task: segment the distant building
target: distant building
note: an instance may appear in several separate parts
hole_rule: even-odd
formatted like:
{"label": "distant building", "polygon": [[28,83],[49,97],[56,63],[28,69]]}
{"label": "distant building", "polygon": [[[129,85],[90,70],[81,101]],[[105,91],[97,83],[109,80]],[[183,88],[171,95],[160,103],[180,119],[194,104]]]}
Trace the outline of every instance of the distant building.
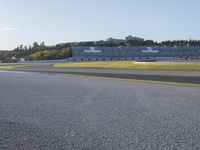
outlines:
{"label": "distant building", "polygon": [[58,48],[59,46],[61,47],[66,45],[73,46],[114,46],[112,45],[117,46],[117,45],[120,46],[131,46],[130,40],[131,41],[142,41],[140,42],[144,41],[144,38],[136,37],[134,37],[130,35],[128,36],[123,39],[113,38],[111,37],[106,40],[93,41],[89,41],[75,42],[63,43],[57,44]]}
{"label": "distant building", "polygon": [[122,39],[108,38],[107,41],[108,43],[117,44],[126,43],[126,45],[128,41],[139,41],[143,42],[144,40],[144,38],[136,37],[134,37],[130,35],[128,36],[124,39]]}
{"label": "distant building", "polygon": [[134,37],[130,35],[131,36],[128,36],[125,38],[127,43],[127,41],[133,41],[135,41],[133,40],[140,41],[144,41],[144,38]]}
{"label": "distant building", "polygon": [[101,41],[96,41],[95,45],[96,44],[97,45],[101,45],[99,46],[104,45],[108,44],[108,41],[100,40]]}
{"label": "distant building", "polygon": [[127,41],[123,39],[121,39],[109,38],[108,37],[107,42],[115,44],[119,44],[124,43]]}

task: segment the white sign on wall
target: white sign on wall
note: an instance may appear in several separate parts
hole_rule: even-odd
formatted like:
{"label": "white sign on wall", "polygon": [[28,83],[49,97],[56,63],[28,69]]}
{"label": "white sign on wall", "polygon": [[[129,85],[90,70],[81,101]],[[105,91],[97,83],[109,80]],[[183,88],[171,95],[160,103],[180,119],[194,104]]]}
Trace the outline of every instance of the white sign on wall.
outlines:
{"label": "white sign on wall", "polygon": [[84,50],[85,53],[101,53],[103,51],[99,50],[96,50],[95,47],[90,47],[90,49],[88,50]]}
{"label": "white sign on wall", "polygon": [[151,48],[147,48],[147,50],[142,50],[143,53],[159,53],[159,50],[154,50]]}

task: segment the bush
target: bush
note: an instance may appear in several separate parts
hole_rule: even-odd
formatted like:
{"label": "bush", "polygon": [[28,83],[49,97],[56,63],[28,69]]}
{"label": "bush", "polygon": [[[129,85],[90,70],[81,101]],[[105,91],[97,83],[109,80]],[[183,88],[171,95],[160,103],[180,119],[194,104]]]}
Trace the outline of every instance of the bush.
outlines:
{"label": "bush", "polygon": [[64,59],[72,56],[72,54],[71,49],[67,48],[68,49],[58,50],[50,50],[40,51],[35,53],[30,56],[30,59],[33,60],[45,60],[60,59]]}

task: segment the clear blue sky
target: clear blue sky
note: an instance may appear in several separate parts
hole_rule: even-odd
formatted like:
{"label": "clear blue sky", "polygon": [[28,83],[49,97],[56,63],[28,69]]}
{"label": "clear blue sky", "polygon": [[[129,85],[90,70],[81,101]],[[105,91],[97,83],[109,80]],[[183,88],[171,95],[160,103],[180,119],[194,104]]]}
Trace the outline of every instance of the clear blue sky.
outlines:
{"label": "clear blue sky", "polygon": [[199,17],[200,13],[200,0],[0,0],[0,49],[11,49],[21,44],[27,45],[36,41],[40,42],[44,40],[47,45],[52,45],[58,43],[76,41],[99,40],[108,38],[109,37],[123,38],[128,35],[143,37],[146,39],[151,39],[159,41],[164,40],[187,39],[200,39],[200,21]]}

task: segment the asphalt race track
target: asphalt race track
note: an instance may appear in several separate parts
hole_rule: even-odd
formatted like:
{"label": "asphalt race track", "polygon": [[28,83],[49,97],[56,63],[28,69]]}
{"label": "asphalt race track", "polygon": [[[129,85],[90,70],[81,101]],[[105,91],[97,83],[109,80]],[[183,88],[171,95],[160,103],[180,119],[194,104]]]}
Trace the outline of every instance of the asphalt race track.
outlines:
{"label": "asphalt race track", "polygon": [[158,149],[183,150],[191,149],[196,150],[200,149],[200,87],[187,87],[181,86],[131,82],[88,78],[82,78],[74,76],[62,76],[33,73],[27,73],[0,71],[0,150],[28,150],[37,149],[48,150],[85,149],[89,149],[93,150],[97,149],[108,150],[106,149],[154,150]]}
{"label": "asphalt race track", "polygon": [[141,70],[121,69],[110,69],[90,68],[52,68],[51,65],[47,65],[43,66],[39,66],[33,67],[34,66],[29,67],[25,67],[14,69],[17,71],[37,72],[44,73],[64,74],[68,74],[83,75],[88,76],[103,77],[116,78],[127,79],[142,80],[168,82],[185,83],[196,84],[200,84],[200,72],[196,71],[169,71],[149,70]]}

